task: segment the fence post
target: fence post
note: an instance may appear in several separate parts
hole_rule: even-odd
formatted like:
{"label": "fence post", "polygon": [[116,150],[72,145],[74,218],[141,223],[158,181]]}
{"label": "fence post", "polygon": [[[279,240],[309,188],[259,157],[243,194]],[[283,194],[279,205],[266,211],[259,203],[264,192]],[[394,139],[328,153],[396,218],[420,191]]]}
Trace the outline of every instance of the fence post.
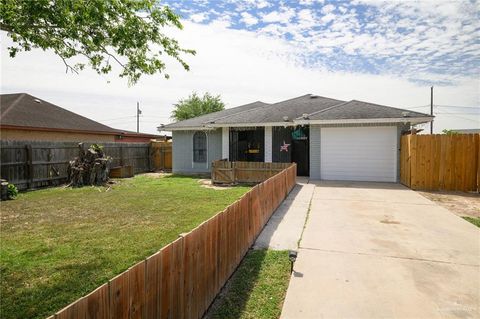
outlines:
{"label": "fence post", "polygon": [[123,146],[120,146],[120,151],[119,149],[120,157],[120,166],[123,166],[124,164],[123,148]]}
{"label": "fence post", "polygon": [[162,146],[159,149],[161,157],[160,155],[160,157],[161,169],[165,170],[166,169],[165,160],[165,149],[162,144]]}
{"label": "fence post", "polygon": [[33,187],[33,179],[34,175],[33,164],[33,151],[32,146],[31,144],[27,144],[26,146],[25,144],[26,154],[26,170],[27,188],[29,189]]}
{"label": "fence post", "polygon": [[152,168],[153,164],[152,166],[153,161],[152,156],[153,153],[151,152],[152,148],[152,143],[151,141],[148,147],[147,153],[148,161],[148,170],[151,171],[152,171]]}

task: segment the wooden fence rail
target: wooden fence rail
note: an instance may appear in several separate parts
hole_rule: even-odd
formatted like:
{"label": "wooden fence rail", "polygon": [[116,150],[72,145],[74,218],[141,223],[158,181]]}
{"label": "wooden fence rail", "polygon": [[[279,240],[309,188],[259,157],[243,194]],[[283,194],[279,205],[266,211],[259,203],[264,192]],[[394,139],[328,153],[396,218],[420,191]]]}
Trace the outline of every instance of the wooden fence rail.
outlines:
{"label": "wooden fence rail", "polygon": [[410,135],[402,136],[401,141],[401,183],[413,189],[432,190],[467,191],[478,191],[480,180],[480,134],[456,134],[450,135],[438,134],[436,135]]}
{"label": "wooden fence rail", "polygon": [[292,163],[277,163],[255,162],[232,162],[224,160],[212,161],[212,171],[211,178],[213,183],[258,183],[267,179],[290,166]]}
{"label": "wooden fence rail", "polygon": [[[20,190],[40,188],[41,187],[58,185],[67,181],[67,170],[69,161],[78,155],[79,145],[75,142],[42,142],[34,141],[30,142],[20,141],[0,141],[0,165],[1,177],[16,185]],[[130,165],[134,167],[134,173],[138,173],[150,171],[153,168],[150,153],[150,143],[100,143],[104,148],[105,153],[113,158],[112,167],[126,165]],[[85,143],[84,147],[88,147],[89,143]]]}
{"label": "wooden fence rail", "polygon": [[86,296],[76,301],[50,318],[58,319],[96,318],[100,319],[123,318],[170,318],[193,319],[201,318],[220,290],[234,271],[272,214],[296,184],[296,164],[291,164],[288,168],[254,187],[240,199],[190,232],[182,235],[176,240],[164,247],[158,252],[135,265]]}

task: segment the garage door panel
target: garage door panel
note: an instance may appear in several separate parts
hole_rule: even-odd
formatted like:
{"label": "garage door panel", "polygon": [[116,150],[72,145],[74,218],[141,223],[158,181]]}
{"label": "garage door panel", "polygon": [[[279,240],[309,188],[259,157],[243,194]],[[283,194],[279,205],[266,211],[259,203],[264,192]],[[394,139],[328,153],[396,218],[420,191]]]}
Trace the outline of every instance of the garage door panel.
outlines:
{"label": "garage door panel", "polygon": [[396,182],[397,152],[397,133],[395,125],[386,127],[363,127],[341,128],[321,128],[321,178],[328,180],[348,180],[369,181]]}

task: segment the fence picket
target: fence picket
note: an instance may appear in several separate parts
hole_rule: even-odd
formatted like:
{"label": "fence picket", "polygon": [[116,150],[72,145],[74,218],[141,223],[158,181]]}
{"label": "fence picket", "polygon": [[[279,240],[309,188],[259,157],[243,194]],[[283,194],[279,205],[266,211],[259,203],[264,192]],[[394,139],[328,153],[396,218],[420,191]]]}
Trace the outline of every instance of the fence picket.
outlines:
{"label": "fence picket", "polygon": [[103,319],[130,318],[159,318],[166,319],[175,318],[200,319],[240,262],[276,208],[295,185],[296,173],[295,164],[254,187],[241,198],[219,213],[141,262],[135,265],[86,296],[78,300],[55,314],[54,319],[72,319],[99,318]]}
{"label": "fence picket", "polygon": [[434,190],[469,191],[478,191],[480,180],[480,166],[479,144],[480,134],[455,134],[451,135],[418,135],[402,136],[401,146],[401,182],[405,185],[413,189]]}

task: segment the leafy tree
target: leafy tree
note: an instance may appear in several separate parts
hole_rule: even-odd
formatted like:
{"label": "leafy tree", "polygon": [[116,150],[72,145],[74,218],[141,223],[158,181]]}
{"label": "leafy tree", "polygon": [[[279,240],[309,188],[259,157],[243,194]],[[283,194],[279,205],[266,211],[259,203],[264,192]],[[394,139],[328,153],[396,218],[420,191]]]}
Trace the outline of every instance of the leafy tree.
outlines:
{"label": "leafy tree", "polygon": [[174,105],[174,109],[171,114],[171,118],[177,121],[180,121],[206,114],[219,111],[224,110],[225,104],[221,100],[220,95],[214,96],[207,92],[201,98],[197,93],[193,92],[188,98],[181,100]]}
{"label": "leafy tree", "polygon": [[443,129],[445,130],[442,130],[442,134],[443,133],[447,135],[454,135],[459,133],[455,131],[450,129],[451,130],[447,129]]}
{"label": "leafy tree", "polygon": [[77,73],[85,68],[85,63],[70,63],[72,57],[81,57],[83,62],[87,61],[98,74],[106,74],[112,71],[112,63],[121,67],[120,76],[128,78],[130,84],[136,83],[143,74],[163,73],[166,79],[170,76],[165,72],[166,66],[162,55],[167,55],[178,61],[186,71],[190,68],[180,55],[184,54],[195,54],[195,51],[181,48],[177,40],[165,35],[162,30],[167,27],[183,29],[178,16],[168,6],[160,5],[158,0],[1,0],[0,5],[0,29],[8,32],[15,44],[8,48],[10,57],[15,57],[18,52],[29,51],[33,48],[51,49],[62,59],[68,71]]}

